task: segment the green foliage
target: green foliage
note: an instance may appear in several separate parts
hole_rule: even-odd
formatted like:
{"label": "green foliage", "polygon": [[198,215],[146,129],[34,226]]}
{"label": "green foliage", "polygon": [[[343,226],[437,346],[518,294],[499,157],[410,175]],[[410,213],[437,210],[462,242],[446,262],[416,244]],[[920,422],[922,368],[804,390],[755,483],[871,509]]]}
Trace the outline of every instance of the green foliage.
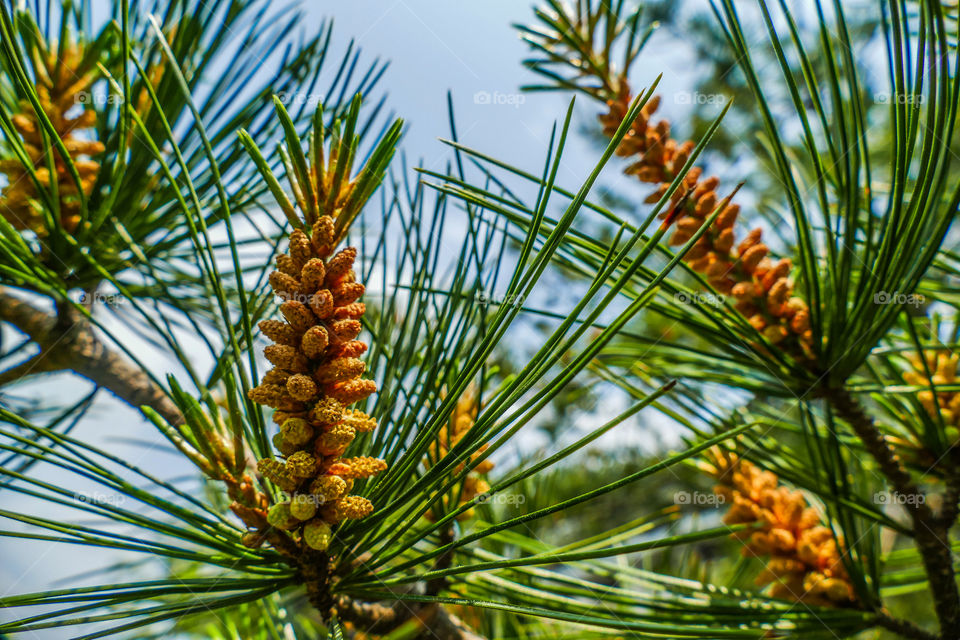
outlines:
{"label": "green foliage", "polygon": [[[85,54],[75,73],[95,75],[95,81],[76,98],[96,113],[95,137],[106,146],[93,190],[83,204],[78,229],[67,230],[51,215],[45,236],[31,240],[1,221],[3,249],[9,253],[0,282],[66,300],[71,289],[93,292],[99,286],[145,300],[159,300],[197,320],[205,317],[211,291],[192,264],[195,248],[191,228],[203,233],[216,228],[233,212],[247,221],[273,217],[261,202],[266,187],[234,136],[241,126],[260,144],[276,137],[280,123],[272,115],[272,95],[289,96],[297,127],[308,124],[312,114],[301,96],[324,95],[331,121],[344,113],[354,92],[372,93],[386,65],[375,61],[364,68],[352,44],[338,61],[331,51],[332,22],[321,24],[306,38],[294,32],[302,16],[297,10],[256,0],[207,2],[198,6],[179,0],[167,3],[113,2],[115,20],[90,33],[90,5],[66,3],[59,12],[4,10],[4,83],[0,88],[7,157],[25,158],[20,138],[8,123],[27,104],[42,119],[35,79],[21,61],[38,59],[46,42],[76,41]],[[275,242],[280,229],[259,222],[246,242]],[[382,101],[357,126],[365,134],[375,123]],[[50,209],[55,203],[50,186],[39,191]],[[62,143],[53,134],[48,151]],[[67,171],[77,172],[68,157]],[[220,240],[217,251],[230,249]]]}
{"label": "green foliage", "polygon": [[[392,161],[403,136],[399,119],[377,130],[383,101],[361,106],[384,68],[375,62],[361,75],[352,45],[330,81],[321,79],[330,47],[329,23],[304,41],[292,36],[298,13],[258,2],[175,2],[112,6],[115,21],[93,32],[87,7],[3,9],[0,102],[5,158],[22,161],[36,185],[48,233],[26,232],[0,220],[0,284],[51,297],[59,308],[76,308],[167,393],[183,421],[169,421],[151,405],[141,409],[172,446],[207,476],[200,490],[74,436],[99,390],[70,405],[28,415],[0,407],[0,495],[15,495],[24,509],[0,508],[4,538],[126,552],[137,559],[97,574],[98,584],[0,597],[0,632],[19,634],[77,625],[77,637],[352,637],[401,610],[415,613],[377,630],[392,639],[430,635],[430,615],[457,615],[477,632],[496,638],[711,637],[839,638],[880,627],[908,638],[952,637],[948,588],[936,577],[922,526],[949,542],[959,500],[955,362],[942,358],[958,343],[955,242],[950,231],[960,200],[954,153],[960,76],[954,21],[939,2],[883,2],[853,30],[841,3],[815,4],[807,28],[784,2],[759,2],[755,11],[726,0],[711,3],[713,28],[749,97],[761,164],[777,186],[775,220],[795,261],[795,289],[810,307],[811,356],[781,349],[686,260],[735,195],[754,196],[750,178],[726,192],[695,232],[671,250],[666,242],[688,170],[699,164],[728,125],[729,103],[700,128],[693,149],[663,191],[627,216],[591,200],[596,183],[658,90],[659,78],[633,78],[655,26],[636,3],[617,1],[548,2],[520,32],[535,52],[524,64],[542,79],[527,89],[569,91],[601,103],[623,98],[646,80],[581,184],[566,189],[557,179],[573,121],[574,101],[553,130],[541,168],[526,169],[476,150],[452,134],[446,170],[408,169]],[[262,379],[257,320],[277,314],[267,277],[283,233],[312,226],[352,179],[354,187],[337,211],[335,236],[358,248],[356,280],[366,285],[365,368],[379,390],[360,407],[379,422],[375,430],[357,435],[346,454],[381,457],[389,468],[351,488],[376,506],[370,516],[337,524],[328,553],[332,574],[323,596],[332,608],[316,611],[304,592],[308,562],[255,539],[229,511],[239,485],[275,504],[279,489],[251,469],[250,460],[271,456],[274,426],[247,394]],[[778,599],[753,580],[766,561],[739,555],[761,522],[724,523],[716,509],[677,500],[683,489],[709,496],[708,461],[728,452],[771,473],[823,513],[855,597],[847,607]],[[41,123],[46,116],[30,65],[69,33],[85,47],[81,70],[97,74],[96,137],[105,145],[95,186],[82,200],[75,232],[60,222],[58,184],[44,186],[12,120],[27,104]],[[127,316],[179,370],[165,379],[69,293],[103,286],[130,304]],[[857,35],[882,44],[887,100],[869,102],[878,85],[857,59]],[[667,427],[669,443],[648,449],[599,450],[632,427],[644,432]],[[43,152],[64,159],[71,180],[81,178],[53,125],[46,127]],[[448,434],[460,401],[474,393],[477,413],[458,440]],[[326,85],[319,107],[286,108],[282,92],[315,92]],[[252,60],[289,46],[270,79],[257,74]],[[896,509],[876,497],[888,494],[940,501]],[[906,622],[917,607],[941,625],[940,635]],[[490,460],[489,485],[474,496],[464,486]],[[921,307],[890,304],[886,297],[924,296]],[[531,434],[551,436],[534,454],[523,448]],[[568,295],[547,301],[543,291],[559,283]],[[181,345],[187,334],[204,344],[197,353]],[[9,359],[30,347],[2,345]],[[706,292],[719,304],[688,304]]]}

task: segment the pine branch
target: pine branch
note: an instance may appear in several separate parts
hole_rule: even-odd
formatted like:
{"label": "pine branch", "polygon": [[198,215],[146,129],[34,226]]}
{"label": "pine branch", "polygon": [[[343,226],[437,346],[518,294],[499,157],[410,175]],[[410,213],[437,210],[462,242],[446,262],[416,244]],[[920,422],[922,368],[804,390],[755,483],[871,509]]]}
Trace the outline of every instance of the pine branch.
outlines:
{"label": "pine branch", "polygon": [[32,339],[40,347],[40,353],[26,363],[14,367],[0,374],[0,383],[8,383],[40,372],[71,371],[110,391],[133,407],[147,406],[153,409],[173,426],[183,423],[183,416],[164,391],[151,380],[144,371],[110,348],[97,336],[89,323],[67,308],[61,308],[57,315],[50,314],[0,288],[0,319],[13,325]]}
{"label": "pine branch", "polygon": [[903,637],[915,640],[936,640],[940,637],[923,629],[908,621],[891,617],[888,613],[882,612],[875,620],[876,624]]}
{"label": "pine branch", "polygon": [[391,605],[358,601],[342,595],[337,601],[337,609],[341,618],[356,625],[366,633],[381,634],[394,630],[407,621],[417,618],[429,632],[427,636],[435,640],[486,640],[471,630],[464,622],[441,605],[434,603],[427,604],[398,601]]}
{"label": "pine branch", "polygon": [[895,491],[903,497],[902,501],[912,519],[914,539],[923,561],[940,626],[942,638],[960,639],[960,592],[957,587],[949,539],[949,530],[951,523],[943,523],[926,503],[926,497],[916,484],[885,437],[859,403],[845,388],[831,388],[826,391],[825,397],[836,412],[852,427]]}
{"label": "pine branch", "polygon": [[956,453],[956,448],[950,451],[951,456],[950,461],[946,470],[946,476],[945,480],[946,488],[942,495],[942,504],[939,519],[942,524],[949,529],[957,520],[958,515],[960,515],[960,470],[957,466]]}
{"label": "pine branch", "polygon": [[0,387],[17,381],[28,376],[51,371],[50,365],[41,352],[25,361],[0,372]]}

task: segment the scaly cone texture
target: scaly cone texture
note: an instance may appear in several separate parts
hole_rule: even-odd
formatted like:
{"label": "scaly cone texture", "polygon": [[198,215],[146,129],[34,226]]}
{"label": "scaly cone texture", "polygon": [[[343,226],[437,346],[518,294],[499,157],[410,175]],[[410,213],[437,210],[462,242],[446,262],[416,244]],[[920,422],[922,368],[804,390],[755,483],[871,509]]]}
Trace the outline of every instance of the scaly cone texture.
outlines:
{"label": "scaly cone texture", "polygon": [[[736,297],[736,309],[770,342],[788,350],[796,357],[811,359],[812,355],[808,307],[804,300],[793,295],[790,260],[785,258],[775,262],[769,256],[769,248],[761,241],[761,229],[754,229],[737,245],[733,228],[739,213],[739,206],[731,203],[726,206],[710,227],[690,249],[684,259],[692,269],[704,275],[716,291]],[[654,204],[667,192],[670,183],[684,166],[695,146],[691,141],[680,143],[670,137],[670,123],[664,119],[654,123],[650,120],[660,104],[659,96],[653,96],[646,104],[617,149],[617,154],[624,157],[639,157],[624,171],[644,182],[659,185],[646,201]],[[671,245],[682,245],[690,239],[721,202],[716,191],[720,183],[717,177],[703,177],[701,167],[691,167],[672,197],[673,209],[662,216],[665,224],[673,224],[676,228],[669,241]],[[621,79],[618,98],[607,101],[609,111],[599,117],[605,135],[612,137],[625,117],[632,99],[626,81]]]}
{"label": "scaly cone texture", "polygon": [[[284,532],[309,556],[309,550],[325,552],[332,540],[333,526],[347,519],[363,518],[373,512],[373,504],[366,498],[350,494],[355,480],[375,475],[386,469],[385,461],[372,457],[341,457],[359,432],[373,431],[377,422],[365,413],[347,408],[377,391],[374,381],[362,378],[366,366],[359,358],[368,347],[357,339],[366,305],[358,301],[365,291],[353,268],[358,253],[353,247],[334,252],[350,220],[349,203],[356,201],[354,191],[362,189],[363,173],[352,181],[346,179],[356,142],[352,135],[360,98],[354,100],[346,135],[340,136],[338,123],[332,139],[351,153],[331,151],[322,162],[322,130],[315,125],[311,147],[312,163],[289,177],[308,227],[291,232],[287,253],[279,255],[269,281],[274,293],[283,301],[279,308],[283,319],[263,320],[258,328],[274,342],[263,351],[273,367],[249,393],[249,400],[274,408],[273,420],[281,427],[273,442],[281,456],[259,460],[257,470],[289,495],[289,499],[271,506],[267,515],[268,525]],[[280,202],[293,216],[290,203]],[[280,104],[278,114],[288,117]],[[318,112],[316,123],[322,122],[322,112]]]}
{"label": "scaly cone texture", "polygon": [[[75,44],[63,47],[63,59],[56,59],[56,47],[52,47],[49,57],[34,62],[36,89],[41,106],[67,151],[79,175],[83,194],[88,197],[92,192],[100,165],[90,158],[105,150],[102,143],[89,137],[96,122],[96,112],[88,108],[82,99],[95,79],[93,71],[80,75],[76,72],[83,58],[83,49]],[[0,172],[6,175],[7,183],[0,195],[0,212],[16,229],[29,229],[44,237],[48,233],[35,184],[19,159],[14,158],[0,161]],[[12,123],[21,137],[40,184],[48,188],[52,185],[44,147],[42,126],[31,103],[25,101],[21,103],[22,112],[12,117]],[[60,223],[67,232],[74,232],[80,220],[81,203],[78,189],[64,159],[51,141],[50,151],[53,155],[60,214]]]}
{"label": "scaly cone texture", "polygon": [[[909,358],[914,370],[905,372],[903,376],[905,381],[916,386],[929,387],[932,383],[934,387],[957,384],[957,370],[960,356],[944,351],[925,351],[923,356],[926,361],[926,366],[919,356]],[[943,419],[946,437],[951,441],[960,440],[960,392],[937,390],[935,394],[931,389],[918,392],[918,399],[930,416],[936,419],[938,415]],[[926,375],[929,369],[930,375]]]}
{"label": "scaly cone texture", "polygon": [[[448,424],[439,430],[436,442],[431,445],[429,455],[424,458],[424,464],[428,469],[436,461],[441,460],[458,443],[474,424],[479,410],[475,388],[471,387],[460,398],[450,417]],[[477,496],[487,492],[491,487],[482,476],[490,472],[495,465],[490,461],[484,460],[478,464],[464,479],[459,492],[459,504],[464,504],[471,501]],[[470,509],[457,516],[457,520],[466,520],[473,516],[474,510]],[[470,456],[471,461],[480,456],[488,446],[484,445]],[[465,466],[465,462],[454,467],[453,475],[461,473]],[[440,514],[427,512],[426,518],[434,522]],[[445,512],[451,505],[447,504],[447,496],[443,497]]]}
{"label": "scaly cone texture", "polygon": [[725,524],[759,524],[760,528],[737,534],[744,544],[743,554],[765,558],[765,570],[756,578],[757,585],[769,585],[771,596],[821,606],[852,606],[855,602],[855,595],[831,529],[822,524],[819,512],[808,504],[800,491],[781,486],[776,475],[732,454],[713,450],[713,464],[704,464],[704,469],[719,481],[714,491],[730,504],[730,509],[724,519]]}
{"label": "scaly cone texture", "polygon": [[333,218],[324,215],[314,224],[311,237],[298,229],[291,234],[289,252],[277,257],[278,270],[272,273],[269,280],[275,294],[285,301],[279,306],[284,320],[262,320],[259,329],[275,343],[263,352],[274,367],[264,375],[260,385],[250,391],[250,400],[274,408],[274,419],[281,427],[273,442],[285,460],[265,459],[258,462],[258,470],[291,496],[289,501],[272,506],[267,519],[272,526],[289,531],[299,531],[305,544],[323,552],[330,542],[330,526],[348,518],[363,518],[374,509],[367,499],[349,494],[355,479],[372,476],[386,469],[385,461],[370,457],[340,458],[357,433],[371,431],[376,422],[364,413],[346,408],[377,391],[375,382],[362,378],[366,365],[357,358],[367,350],[366,344],[355,339],[361,331],[360,319],[366,306],[356,300],[364,293],[363,285],[355,281],[353,266],[357,251],[348,247],[333,255]]}

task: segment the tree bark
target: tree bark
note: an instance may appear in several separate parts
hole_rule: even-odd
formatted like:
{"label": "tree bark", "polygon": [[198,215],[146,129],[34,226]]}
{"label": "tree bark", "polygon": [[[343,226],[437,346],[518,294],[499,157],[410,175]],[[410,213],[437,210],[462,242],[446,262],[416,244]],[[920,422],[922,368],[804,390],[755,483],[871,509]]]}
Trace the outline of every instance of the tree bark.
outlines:
{"label": "tree bark", "polygon": [[0,385],[40,373],[69,370],[110,391],[120,399],[137,408],[149,406],[171,424],[176,425],[183,422],[182,414],[163,390],[150,379],[143,370],[109,347],[99,338],[88,321],[66,310],[56,315],[43,311],[0,287],[0,320],[8,322],[24,333],[39,346],[40,352],[31,359],[0,374]]}
{"label": "tree bark", "polygon": [[894,489],[901,497],[901,501],[912,519],[914,540],[923,561],[943,640],[960,640],[960,592],[957,585],[948,533],[952,523],[945,522],[937,516],[926,502],[926,498],[872,419],[845,388],[833,388],[826,391],[825,396],[837,413],[851,426]]}

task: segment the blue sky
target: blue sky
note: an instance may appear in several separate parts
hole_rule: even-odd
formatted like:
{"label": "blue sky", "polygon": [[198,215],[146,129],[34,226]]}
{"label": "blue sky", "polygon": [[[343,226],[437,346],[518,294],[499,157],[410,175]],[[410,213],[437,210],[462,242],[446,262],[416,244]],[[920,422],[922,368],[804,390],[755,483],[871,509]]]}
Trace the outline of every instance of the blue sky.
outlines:
{"label": "blue sky", "polygon": [[[352,2],[316,2],[304,6],[308,16],[318,21],[326,14],[334,18],[335,41],[341,46],[353,36],[368,58],[375,57],[390,59],[390,67],[382,81],[392,109],[409,123],[404,147],[411,160],[421,160],[427,168],[442,163],[449,154],[435,138],[448,135],[446,93],[452,91],[460,136],[467,143],[483,143],[484,149],[524,164],[539,163],[548,139],[551,122],[562,113],[567,99],[560,96],[520,95],[518,86],[534,77],[519,64],[527,49],[510,24],[531,18],[531,4],[515,0],[486,0],[482,2],[440,2],[425,0],[359,0]],[[491,95],[491,104],[481,104],[486,93]],[[501,103],[494,104],[494,93]]]}

